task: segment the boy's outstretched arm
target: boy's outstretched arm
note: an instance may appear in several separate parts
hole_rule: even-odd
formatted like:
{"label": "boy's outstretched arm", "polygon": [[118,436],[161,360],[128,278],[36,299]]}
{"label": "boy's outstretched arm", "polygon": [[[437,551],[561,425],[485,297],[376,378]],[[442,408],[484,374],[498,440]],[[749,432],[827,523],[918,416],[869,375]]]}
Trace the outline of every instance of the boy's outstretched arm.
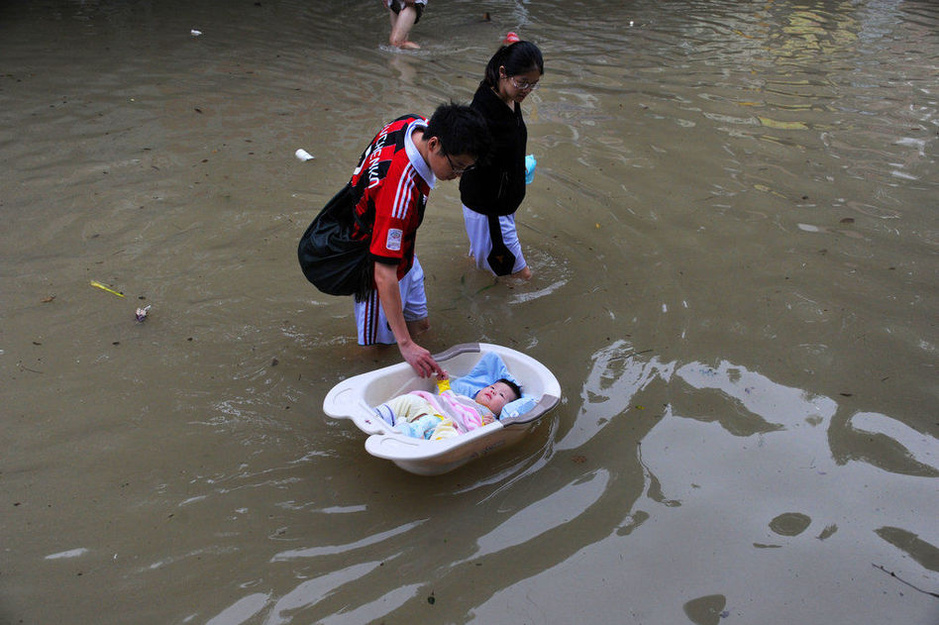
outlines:
{"label": "boy's outstretched arm", "polygon": [[397,276],[397,266],[376,262],[374,266],[374,275],[380,303],[383,309],[402,356],[422,378],[435,374],[441,375],[445,372],[434,359],[428,350],[415,343],[410,335],[403,314],[403,309]]}

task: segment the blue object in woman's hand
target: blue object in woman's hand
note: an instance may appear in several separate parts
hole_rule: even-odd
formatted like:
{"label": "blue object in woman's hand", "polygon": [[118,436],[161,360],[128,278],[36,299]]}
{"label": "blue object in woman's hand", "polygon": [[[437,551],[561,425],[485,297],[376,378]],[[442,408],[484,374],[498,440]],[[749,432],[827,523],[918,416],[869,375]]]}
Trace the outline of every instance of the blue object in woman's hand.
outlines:
{"label": "blue object in woman's hand", "polygon": [[531,184],[533,180],[534,176],[534,172],[536,168],[537,164],[536,160],[533,154],[528,154],[525,158],[526,177],[525,180],[526,184]]}

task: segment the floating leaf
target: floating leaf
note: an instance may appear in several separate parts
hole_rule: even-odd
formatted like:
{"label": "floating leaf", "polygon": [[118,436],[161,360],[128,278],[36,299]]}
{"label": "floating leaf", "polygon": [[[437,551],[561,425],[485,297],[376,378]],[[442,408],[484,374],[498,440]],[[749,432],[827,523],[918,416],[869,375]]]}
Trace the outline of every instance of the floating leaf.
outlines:
{"label": "floating leaf", "polygon": [[806,130],[809,128],[802,122],[788,122],[776,120],[764,117],[758,116],[760,123],[764,126],[772,128],[787,130]]}

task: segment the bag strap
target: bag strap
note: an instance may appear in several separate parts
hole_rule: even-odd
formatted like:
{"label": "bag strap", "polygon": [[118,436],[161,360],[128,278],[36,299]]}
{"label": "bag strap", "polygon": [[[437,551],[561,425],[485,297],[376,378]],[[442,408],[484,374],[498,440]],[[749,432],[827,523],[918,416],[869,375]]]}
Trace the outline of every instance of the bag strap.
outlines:
{"label": "bag strap", "polygon": [[342,192],[349,196],[349,208],[352,220],[358,229],[366,233],[370,236],[373,230],[374,224],[374,211],[372,211],[373,215],[371,223],[363,219],[355,209],[364,194],[364,187],[363,180],[360,180],[359,184],[354,187],[348,182]]}

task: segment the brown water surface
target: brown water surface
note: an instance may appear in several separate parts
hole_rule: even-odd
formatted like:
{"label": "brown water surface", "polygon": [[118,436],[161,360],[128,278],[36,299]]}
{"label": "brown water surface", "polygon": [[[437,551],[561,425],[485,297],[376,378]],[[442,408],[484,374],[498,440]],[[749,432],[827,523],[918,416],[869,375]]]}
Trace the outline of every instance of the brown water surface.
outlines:
{"label": "brown water surface", "polygon": [[[431,2],[412,36],[423,49],[401,54],[385,47],[389,21],[377,2],[34,0],[0,5],[0,378],[2,385],[0,623],[209,623],[216,625],[303,623],[900,623],[939,623],[939,593],[939,426],[936,323],[939,318],[939,5],[928,0]],[[365,453],[362,433],[321,413],[322,397],[339,379],[398,361],[397,350],[364,351],[356,346],[351,301],[315,293],[296,265],[296,241],[319,207],[346,181],[361,150],[381,124],[405,112],[431,113],[442,100],[469,100],[489,58],[508,29],[539,43],[547,74],[523,107],[539,168],[517,219],[535,278],[529,283],[496,282],[470,267],[455,183],[441,183],[432,196],[417,245],[425,269],[433,329],[421,342],[435,352],[459,342],[486,341],[521,349],[548,365],[563,384],[564,401],[522,444],[439,478],[417,478]],[[134,309],[150,305],[148,320],[135,323]],[[298,147],[317,158],[299,162]]]}

